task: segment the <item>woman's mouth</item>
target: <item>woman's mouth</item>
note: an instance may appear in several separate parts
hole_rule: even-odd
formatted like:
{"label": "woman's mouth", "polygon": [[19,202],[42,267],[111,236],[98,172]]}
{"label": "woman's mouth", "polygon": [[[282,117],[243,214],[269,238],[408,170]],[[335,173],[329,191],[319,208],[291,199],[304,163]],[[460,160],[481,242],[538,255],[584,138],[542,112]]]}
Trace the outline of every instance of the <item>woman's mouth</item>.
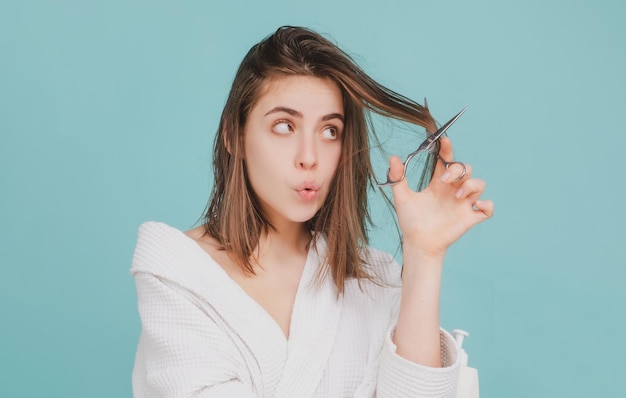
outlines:
{"label": "woman's mouth", "polygon": [[296,191],[298,195],[302,200],[309,201],[314,200],[317,196],[319,188],[313,184],[307,183],[306,183],[297,188]]}

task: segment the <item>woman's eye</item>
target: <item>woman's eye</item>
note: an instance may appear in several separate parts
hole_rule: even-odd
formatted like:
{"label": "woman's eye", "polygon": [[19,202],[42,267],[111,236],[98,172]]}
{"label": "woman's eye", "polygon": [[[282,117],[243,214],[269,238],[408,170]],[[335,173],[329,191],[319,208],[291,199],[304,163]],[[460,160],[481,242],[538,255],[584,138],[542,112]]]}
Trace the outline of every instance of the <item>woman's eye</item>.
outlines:
{"label": "woman's eye", "polygon": [[335,127],[328,127],[323,130],[322,135],[325,139],[334,140],[336,140],[338,137],[338,129]]}
{"label": "woman's eye", "polygon": [[272,130],[276,133],[281,134],[290,134],[292,131],[291,125],[288,122],[282,121],[275,124],[274,125]]}

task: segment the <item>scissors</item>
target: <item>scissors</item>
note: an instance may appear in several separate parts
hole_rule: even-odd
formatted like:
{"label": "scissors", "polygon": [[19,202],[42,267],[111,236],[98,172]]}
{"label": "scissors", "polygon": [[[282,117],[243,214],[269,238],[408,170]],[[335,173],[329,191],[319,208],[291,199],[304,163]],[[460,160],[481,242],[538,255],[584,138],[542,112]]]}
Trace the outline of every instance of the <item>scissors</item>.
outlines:
{"label": "scissors", "polygon": [[426,151],[430,154],[435,155],[437,159],[443,163],[446,169],[453,164],[460,164],[463,168],[463,173],[457,178],[457,182],[464,177],[466,173],[466,168],[464,163],[460,162],[446,162],[439,154],[439,150],[437,142],[441,137],[458,118],[466,111],[467,107],[465,107],[457,114],[434,133],[430,134],[415,151],[408,155],[406,159],[403,163],[403,173],[400,179],[396,180],[392,180],[389,175],[390,169],[387,173],[387,180],[383,183],[376,184],[380,187],[392,186],[402,181],[406,178],[406,171],[409,164],[416,155],[421,152]]}

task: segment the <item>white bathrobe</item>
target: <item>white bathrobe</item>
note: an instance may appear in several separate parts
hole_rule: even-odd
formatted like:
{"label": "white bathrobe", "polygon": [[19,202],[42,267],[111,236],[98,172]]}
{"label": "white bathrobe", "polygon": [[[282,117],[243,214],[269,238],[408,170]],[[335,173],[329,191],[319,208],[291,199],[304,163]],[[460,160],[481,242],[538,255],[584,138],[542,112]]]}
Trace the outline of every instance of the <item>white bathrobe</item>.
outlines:
{"label": "white bathrobe", "polygon": [[370,262],[387,286],[379,286],[367,281],[347,280],[344,294],[338,298],[332,278],[328,277],[320,284],[316,282],[317,270],[327,248],[323,238],[311,245],[293,306],[288,340],[274,320],[193,240],[180,231],[163,223],[149,222],[141,226],[131,269],[136,281],[139,311],[142,327],[133,373],[134,398],[181,397],[266,397],[289,398],[330,397],[454,397],[459,367],[455,342],[448,333],[441,331],[441,340],[443,368],[430,368],[410,362],[397,355],[391,338],[397,317],[399,301],[400,268],[389,255],[370,248]]}

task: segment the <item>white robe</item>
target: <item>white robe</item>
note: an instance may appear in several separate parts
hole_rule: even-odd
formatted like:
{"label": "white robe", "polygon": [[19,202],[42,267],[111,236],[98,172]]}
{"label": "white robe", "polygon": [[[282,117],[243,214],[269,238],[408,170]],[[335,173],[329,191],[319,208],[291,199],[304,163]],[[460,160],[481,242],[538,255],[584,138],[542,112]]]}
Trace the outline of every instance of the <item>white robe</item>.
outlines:
{"label": "white robe", "polygon": [[316,284],[316,272],[327,248],[322,238],[311,245],[294,302],[288,340],[272,317],[235,282],[224,271],[197,243],[180,231],[165,224],[150,222],[141,226],[131,269],[136,281],[139,311],[142,327],[133,373],[134,398],[179,397],[266,397],[289,398],[328,397],[454,397],[459,367],[456,344],[448,333],[441,331],[443,368],[431,368],[410,362],[397,355],[391,337],[397,316],[399,301],[400,268],[389,255],[370,248],[370,263],[387,285],[382,287],[367,281],[347,280],[344,294],[338,297],[331,276]]}

